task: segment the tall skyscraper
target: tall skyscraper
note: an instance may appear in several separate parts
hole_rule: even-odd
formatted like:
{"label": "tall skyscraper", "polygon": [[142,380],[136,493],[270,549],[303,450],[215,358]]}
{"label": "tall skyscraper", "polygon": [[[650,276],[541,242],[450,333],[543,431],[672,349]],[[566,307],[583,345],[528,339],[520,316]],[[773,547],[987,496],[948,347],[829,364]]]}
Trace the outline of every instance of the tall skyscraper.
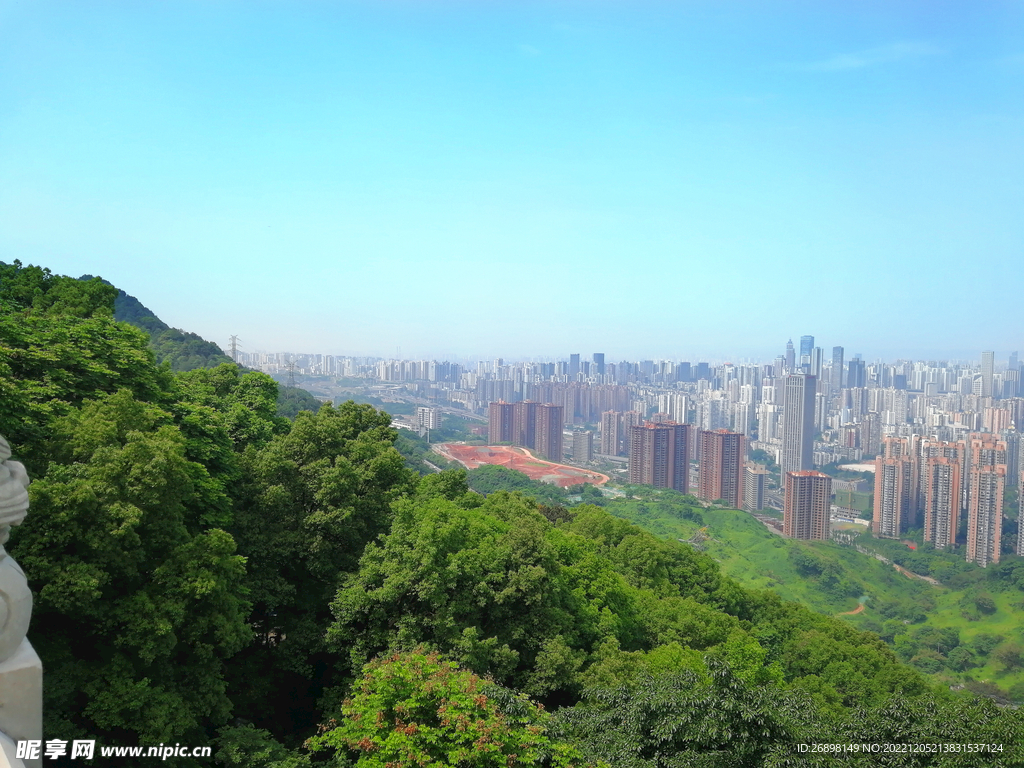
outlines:
{"label": "tall skyscraper", "polygon": [[687,494],[689,490],[689,464],[688,460],[690,425],[683,424],[661,423],[629,427],[630,449],[629,475],[631,483],[650,485],[656,487],[670,488]]}
{"label": "tall skyscraper", "polygon": [[592,373],[599,376],[605,375],[605,357],[604,353],[593,353],[593,364]]}
{"label": "tall skyscraper", "polygon": [[699,431],[700,449],[699,480],[698,497],[710,501],[721,499],[725,501],[731,506],[738,509],[743,500],[742,469],[744,461],[743,435],[723,429],[712,431]]}
{"label": "tall skyscraper", "polygon": [[846,380],[846,384],[847,388],[862,388],[866,386],[866,371],[864,361],[858,357],[855,357],[849,361]]}
{"label": "tall skyscraper", "polygon": [[981,354],[981,375],[982,387],[981,396],[990,398],[993,394],[994,368],[994,351],[983,351]]}
{"label": "tall skyscraper", "polygon": [[798,539],[828,540],[830,533],[831,477],[820,472],[808,470],[786,472],[784,481],[785,491],[783,531],[785,535]]}
{"label": "tall skyscraper", "polygon": [[792,340],[791,339],[786,343],[785,362],[785,368],[787,373],[796,373],[796,355]]}
{"label": "tall skyscraper", "polygon": [[813,453],[816,377],[808,374],[793,374],[784,379],[784,397],[780,469],[782,473],[813,469]]}
{"label": "tall skyscraper", "polygon": [[805,335],[800,337],[800,356],[798,362],[800,367],[803,372],[809,372],[814,373],[810,369],[812,351],[814,347],[814,336],[810,335]]}
{"label": "tall skyscraper", "polygon": [[568,374],[571,381],[575,381],[580,371],[580,354],[578,353],[570,354]]}
{"label": "tall skyscraper", "polygon": [[844,348],[840,346],[835,346],[832,352],[832,367],[830,384],[832,393],[837,394],[844,386]]}
{"label": "tall skyscraper", "polygon": [[823,349],[819,347],[814,347],[811,352],[809,366],[807,372],[808,372],[820,379],[823,366]]}

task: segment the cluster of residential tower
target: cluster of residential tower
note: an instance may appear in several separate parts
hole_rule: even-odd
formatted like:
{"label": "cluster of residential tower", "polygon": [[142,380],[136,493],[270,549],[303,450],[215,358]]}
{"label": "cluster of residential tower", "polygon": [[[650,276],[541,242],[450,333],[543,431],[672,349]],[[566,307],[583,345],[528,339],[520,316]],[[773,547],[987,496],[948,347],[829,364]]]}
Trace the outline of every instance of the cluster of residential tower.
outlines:
{"label": "cluster of residential tower", "polygon": [[[843,483],[815,470],[823,465],[874,461],[874,529],[877,535],[896,537],[923,527],[925,540],[940,548],[966,542],[968,558],[984,566],[999,559],[1005,489],[1021,487],[1019,424],[1024,423],[1024,399],[1020,395],[1020,366],[1015,352],[997,369],[993,352],[982,352],[981,361],[902,361],[869,363],[837,346],[829,356],[806,335],[770,363],[717,363],[655,360],[607,362],[601,352],[587,360],[575,353],[560,361],[459,363],[322,356],[262,355],[238,360],[263,370],[363,377],[384,388],[400,388],[439,407],[487,416],[491,441],[523,445],[554,461],[561,460],[564,444],[578,461],[600,458],[627,461],[629,482],[672,488],[754,511],[765,505],[767,469],[746,459],[750,451],[779,463],[785,534],[801,538],[828,538],[832,488]],[[1023,535],[1015,547],[1022,555]]]}

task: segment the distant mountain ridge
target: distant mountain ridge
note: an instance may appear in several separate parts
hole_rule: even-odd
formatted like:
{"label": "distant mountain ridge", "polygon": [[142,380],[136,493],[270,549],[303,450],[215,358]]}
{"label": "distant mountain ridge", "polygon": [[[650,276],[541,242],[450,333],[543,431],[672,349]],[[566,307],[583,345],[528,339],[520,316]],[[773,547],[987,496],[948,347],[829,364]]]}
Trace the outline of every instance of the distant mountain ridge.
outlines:
{"label": "distant mountain ridge", "polygon": [[[198,368],[211,368],[221,364],[233,362],[217,344],[206,340],[197,334],[170,327],[136,298],[119,289],[115,300],[114,315],[116,320],[126,322],[147,332],[150,336],[152,348],[159,363],[167,362],[173,371],[181,372]],[[83,275],[78,279],[84,281],[93,279],[93,275]],[[107,284],[117,288],[104,279]]]}

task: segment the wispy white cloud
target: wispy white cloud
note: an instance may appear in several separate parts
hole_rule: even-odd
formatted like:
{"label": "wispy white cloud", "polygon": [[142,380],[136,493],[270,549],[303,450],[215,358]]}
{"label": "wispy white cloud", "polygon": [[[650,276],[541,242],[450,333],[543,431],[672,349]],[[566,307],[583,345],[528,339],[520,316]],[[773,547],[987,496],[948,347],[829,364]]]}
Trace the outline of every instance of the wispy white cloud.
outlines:
{"label": "wispy white cloud", "polygon": [[784,68],[795,71],[822,72],[855,70],[902,61],[919,59],[944,53],[943,49],[931,43],[916,41],[900,42],[850,53],[839,54],[821,61],[789,64]]}
{"label": "wispy white cloud", "polygon": [[535,57],[541,55],[541,51],[535,47],[531,45],[523,43],[518,45],[518,49],[520,53],[525,56]]}

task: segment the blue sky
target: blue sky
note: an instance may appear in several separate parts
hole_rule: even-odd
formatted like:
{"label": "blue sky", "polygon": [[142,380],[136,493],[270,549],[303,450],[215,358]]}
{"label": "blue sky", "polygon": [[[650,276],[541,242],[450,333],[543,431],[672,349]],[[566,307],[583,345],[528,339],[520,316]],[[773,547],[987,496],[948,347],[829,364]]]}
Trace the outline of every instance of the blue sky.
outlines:
{"label": "blue sky", "polygon": [[603,350],[609,358],[768,359],[801,334],[874,358],[977,357],[980,349],[1024,350],[1019,295],[1024,256],[1024,4],[949,2],[472,2],[0,2],[0,260],[40,264],[64,274],[98,273],[143,301],[168,322],[222,343],[237,333],[248,350],[303,350],[386,356],[552,357]]}

